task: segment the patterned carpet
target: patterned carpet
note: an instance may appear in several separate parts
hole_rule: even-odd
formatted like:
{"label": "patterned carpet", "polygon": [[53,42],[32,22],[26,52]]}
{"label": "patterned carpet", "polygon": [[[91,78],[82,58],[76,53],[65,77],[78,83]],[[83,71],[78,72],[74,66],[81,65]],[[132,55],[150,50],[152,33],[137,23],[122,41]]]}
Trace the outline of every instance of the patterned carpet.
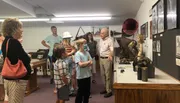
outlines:
{"label": "patterned carpet", "polygon": [[[49,83],[49,78],[38,77],[38,82],[40,89],[29,95],[30,96],[25,97],[25,99],[24,103],[55,103],[56,99],[56,95],[52,93],[54,92],[53,91],[54,85],[50,84]],[[92,92],[92,98],[90,98],[90,102],[88,103],[114,103],[114,96],[113,96],[109,98],[104,98],[102,94],[101,96],[99,93],[102,89],[103,87],[99,74],[97,74],[96,79],[97,83],[96,84],[92,84],[92,89],[91,94]],[[65,102],[68,103],[74,103],[75,99],[74,97],[71,97],[69,101]]]}

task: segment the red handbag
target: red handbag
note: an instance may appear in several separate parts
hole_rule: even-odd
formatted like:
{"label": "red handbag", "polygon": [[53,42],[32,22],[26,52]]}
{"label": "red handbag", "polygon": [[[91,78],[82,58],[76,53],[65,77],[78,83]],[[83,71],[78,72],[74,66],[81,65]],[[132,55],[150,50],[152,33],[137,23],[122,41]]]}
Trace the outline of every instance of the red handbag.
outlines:
{"label": "red handbag", "polygon": [[17,64],[13,65],[11,63],[7,56],[8,48],[9,40],[10,40],[9,38],[6,44],[6,55],[3,66],[1,74],[4,78],[15,79],[21,78],[25,76],[27,74],[27,70],[22,61],[19,59],[18,60]]}

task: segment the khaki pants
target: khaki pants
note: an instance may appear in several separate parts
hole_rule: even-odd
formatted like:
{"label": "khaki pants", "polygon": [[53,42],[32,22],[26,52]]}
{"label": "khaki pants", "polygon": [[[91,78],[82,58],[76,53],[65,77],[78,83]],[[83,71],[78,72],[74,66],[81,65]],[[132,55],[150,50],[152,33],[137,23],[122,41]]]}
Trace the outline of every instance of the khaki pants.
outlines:
{"label": "khaki pants", "polygon": [[100,70],[102,79],[105,86],[105,88],[107,92],[108,93],[112,92],[112,68],[111,70],[112,66],[112,62],[107,59],[104,59],[100,58]]}
{"label": "khaki pants", "polygon": [[16,80],[4,80],[5,95],[5,101],[8,101],[8,103],[23,103],[24,98],[25,94],[25,92],[27,84],[27,80],[18,80],[20,81]]}

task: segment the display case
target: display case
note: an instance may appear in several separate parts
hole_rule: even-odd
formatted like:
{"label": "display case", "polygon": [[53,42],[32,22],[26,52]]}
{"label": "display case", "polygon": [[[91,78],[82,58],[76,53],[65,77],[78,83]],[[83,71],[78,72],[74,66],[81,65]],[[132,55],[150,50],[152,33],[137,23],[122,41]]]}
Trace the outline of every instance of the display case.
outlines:
{"label": "display case", "polygon": [[141,80],[138,80],[137,72],[134,72],[132,64],[132,62],[129,64],[119,64],[119,61],[117,56],[115,56],[114,59],[114,81],[113,86],[115,97],[115,103],[179,103],[180,99],[180,82],[164,72],[157,68],[155,70],[155,78],[147,78],[149,79],[145,82]]}

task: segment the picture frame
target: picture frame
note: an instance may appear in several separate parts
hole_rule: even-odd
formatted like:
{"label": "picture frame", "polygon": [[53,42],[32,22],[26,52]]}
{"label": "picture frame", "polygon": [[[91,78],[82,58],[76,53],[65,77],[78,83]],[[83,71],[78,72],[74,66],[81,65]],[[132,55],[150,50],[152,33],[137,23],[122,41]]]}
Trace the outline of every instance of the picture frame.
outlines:
{"label": "picture frame", "polygon": [[143,34],[144,38],[145,41],[148,36],[148,22],[147,22],[141,26],[141,34],[142,36]]}
{"label": "picture frame", "polygon": [[153,52],[156,52],[157,48],[156,50],[156,41],[153,41]]}
{"label": "picture frame", "polygon": [[176,65],[179,66],[180,66],[180,35],[177,35],[176,38]]}
{"label": "picture frame", "polygon": [[157,34],[158,32],[158,28],[157,30],[158,26],[158,22],[157,24],[158,20],[158,16],[157,12],[158,14],[157,9],[157,5],[154,5],[152,9],[152,34]]}
{"label": "picture frame", "polygon": [[158,40],[156,42],[156,52],[160,53],[161,51],[161,42],[162,41]]}
{"label": "picture frame", "polygon": [[152,19],[149,24],[150,24],[150,39],[154,38],[152,36]]}
{"label": "picture frame", "polygon": [[167,0],[167,16],[166,14],[167,20],[167,28],[168,30],[171,29],[177,28],[177,0]]}
{"label": "picture frame", "polygon": [[157,32],[159,33],[164,32],[164,0],[159,0],[159,2],[157,4],[157,10],[158,14],[157,12],[158,16],[157,15],[158,19],[157,18],[158,22],[158,26],[157,24],[158,28]]}
{"label": "picture frame", "polygon": [[179,58],[180,60],[180,35],[177,35],[176,38],[176,58]]}

